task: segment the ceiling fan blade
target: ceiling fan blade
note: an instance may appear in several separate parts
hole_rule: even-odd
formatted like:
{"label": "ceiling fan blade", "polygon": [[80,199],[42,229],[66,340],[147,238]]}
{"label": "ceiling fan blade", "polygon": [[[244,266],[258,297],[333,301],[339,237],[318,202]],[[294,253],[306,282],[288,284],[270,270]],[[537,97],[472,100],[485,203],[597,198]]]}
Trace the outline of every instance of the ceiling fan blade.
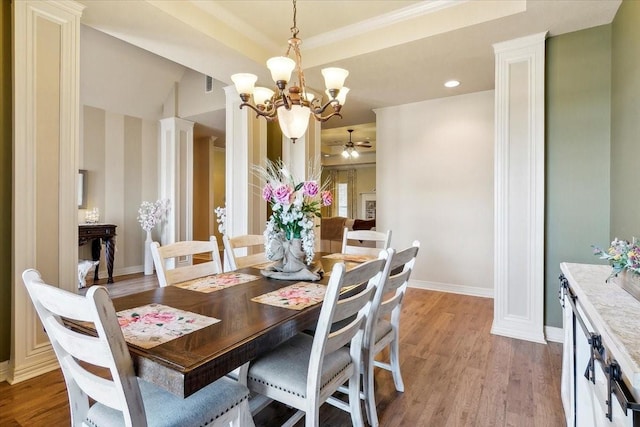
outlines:
{"label": "ceiling fan blade", "polygon": [[370,143],[366,142],[354,142],[354,145],[360,147],[370,148],[373,146]]}

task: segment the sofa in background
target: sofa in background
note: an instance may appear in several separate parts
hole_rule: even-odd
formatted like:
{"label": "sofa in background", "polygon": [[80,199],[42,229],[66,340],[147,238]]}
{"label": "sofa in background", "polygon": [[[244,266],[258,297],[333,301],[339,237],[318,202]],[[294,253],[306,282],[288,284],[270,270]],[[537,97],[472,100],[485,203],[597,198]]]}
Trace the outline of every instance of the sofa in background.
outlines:
{"label": "sofa in background", "polygon": [[321,235],[320,251],[333,253],[340,252],[342,248],[343,231],[346,226],[350,230],[366,230],[375,229],[375,219],[366,220],[360,219],[355,219],[336,216],[334,217],[321,218],[320,237]]}

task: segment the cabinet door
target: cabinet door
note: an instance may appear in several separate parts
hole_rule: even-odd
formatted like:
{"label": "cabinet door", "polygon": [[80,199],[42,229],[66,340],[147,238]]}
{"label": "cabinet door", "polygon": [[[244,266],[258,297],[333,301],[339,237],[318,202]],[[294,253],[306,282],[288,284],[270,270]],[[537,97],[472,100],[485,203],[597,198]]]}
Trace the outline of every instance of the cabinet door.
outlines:
{"label": "cabinet door", "polygon": [[562,365],[561,388],[561,396],[565,414],[567,427],[575,427],[575,414],[574,410],[575,406],[575,391],[574,386],[575,382],[574,363],[574,351],[573,347],[574,339],[574,327],[573,310],[569,300],[569,296],[565,294],[563,297],[563,327],[564,331],[563,354]]}
{"label": "cabinet door", "polygon": [[[576,426],[581,427],[633,427],[633,416],[631,410],[627,417],[615,397],[613,397],[612,411],[613,415],[611,422],[607,417],[608,381],[601,363],[594,360],[595,383],[586,378],[584,374],[590,361],[591,351],[591,346],[588,342],[589,338],[581,328],[577,326],[576,331],[575,361],[576,365],[575,374],[576,389],[575,394],[576,409],[575,414]],[[595,331],[588,319],[578,305],[578,314],[589,331]],[[608,360],[609,356],[606,352],[606,344],[603,359]]]}

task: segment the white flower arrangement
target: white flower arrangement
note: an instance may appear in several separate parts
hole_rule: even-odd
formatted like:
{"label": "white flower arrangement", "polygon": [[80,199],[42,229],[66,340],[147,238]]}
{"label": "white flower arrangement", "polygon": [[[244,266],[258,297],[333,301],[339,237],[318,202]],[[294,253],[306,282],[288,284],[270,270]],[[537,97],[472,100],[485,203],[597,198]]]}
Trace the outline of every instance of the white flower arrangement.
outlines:
{"label": "white flower arrangement", "polygon": [[225,224],[226,218],[226,207],[223,207],[219,206],[215,208],[214,213],[216,214],[218,226],[218,229],[221,234],[225,234],[226,230]]}
{"label": "white flower arrangement", "polygon": [[149,232],[154,229],[157,224],[161,222],[164,217],[169,210],[169,199],[164,199],[162,200],[158,200],[154,202],[143,201],[138,211],[138,216],[137,218],[143,230]]}

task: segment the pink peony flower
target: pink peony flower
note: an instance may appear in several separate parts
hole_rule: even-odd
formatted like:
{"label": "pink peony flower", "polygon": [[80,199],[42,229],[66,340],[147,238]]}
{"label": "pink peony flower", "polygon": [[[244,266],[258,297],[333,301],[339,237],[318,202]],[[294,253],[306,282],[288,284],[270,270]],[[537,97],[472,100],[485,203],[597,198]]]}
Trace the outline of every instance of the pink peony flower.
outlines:
{"label": "pink peony flower", "polygon": [[263,189],[262,194],[262,196],[265,201],[270,201],[273,195],[273,189],[272,187],[268,182]]}
{"label": "pink peony flower", "polygon": [[322,205],[325,206],[329,206],[332,204],[333,200],[332,195],[330,191],[323,191],[321,195],[322,199]]}
{"label": "pink peony flower", "polygon": [[294,289],[289,289],[281,290],[279,293],[280,296],[284,298],[292,298],[301,297],[305,295],[306,293],[305,291],[301,289],[297,289],[293,288]]}
{"label": "pink peony flower", "polygon": [[303,192],[304,196],[313,197],[314,197],[318,194],[319,188],[316,182],[314,181],[305,181],[303,185]]}
{"label": "pink peony flower", "polygon": [[289,204],[293,193],[293,189],[287,185],[281,185],[274,190],[273,196],[276,202],[282,204]]}
{"label": "pink peony flower", "polygon": [[163,324],[174,320],[176,316],[170,313],[164,313],[160,312],[158,313],[148,313],[144,315],[141,319],[142,322],[146,324]]}

